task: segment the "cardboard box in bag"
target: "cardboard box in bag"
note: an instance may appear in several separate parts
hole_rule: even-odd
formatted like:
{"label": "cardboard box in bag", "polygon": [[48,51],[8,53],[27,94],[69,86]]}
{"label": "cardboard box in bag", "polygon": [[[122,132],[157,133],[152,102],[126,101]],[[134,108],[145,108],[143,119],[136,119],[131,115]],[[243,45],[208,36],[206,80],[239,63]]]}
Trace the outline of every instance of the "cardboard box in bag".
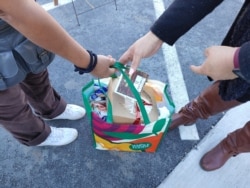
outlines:
{"label": "cardboard box in bag", "polygon": [[[131,97],[127,97],[120,95],[115,92],[114,92],[116,88],[119,81],[119,79],[111,79],[108,89],[108,96],[112,105],[113,121],[115,123],[134,123],[136,119],[135,106],[136,100],[131,99]],[[149,118],[151,122],[157,120],[159,115],[156,103],[153,96],[152,98],[150,95],[154,95],[154,90],[150,86],[146,84],[143,88],[142,92],[141,93],[141,98],[148,103],[152,103],[152,107],[150,104],[150,106],[146,105],[145,108],[148,113]],[[143,123],[143,119],[141,119],[141,123]]]}

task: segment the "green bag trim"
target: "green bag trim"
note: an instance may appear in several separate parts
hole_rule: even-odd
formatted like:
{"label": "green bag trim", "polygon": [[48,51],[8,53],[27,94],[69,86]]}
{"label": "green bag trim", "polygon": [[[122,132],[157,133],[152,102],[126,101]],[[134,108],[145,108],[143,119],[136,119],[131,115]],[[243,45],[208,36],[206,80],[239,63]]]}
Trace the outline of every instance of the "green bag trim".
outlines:
{"label": "green bag trim", "polygon": [[148,136],[153,135],[153,133],[148,133],[136,134],[132,133],[120,132],[105,132],[105,134],[107,134],[109,136],[121,139],[137,139],[144,138]]}
{"label": "green bag trim", "polygon": [[[92,125],[92,109],[89,102],[89,97],[90,95],[93,91],[93,87],[92,87],[94,83],[94,80],[90,81],[87,85],[84,85],[86,86],[82,88],[82,96],[86,111],[88,117]],[[93,144],[95,148],[97,147],[97,143],[96,142],[92,142],[95,144]],[[92,137],[94,141],[95,139],[94,134],[92,134]]]}
{"label": "green bag trim", "polygon": [[163,91],[165,96],[166,96],[167,100],[164,101],[166,101],[166,105],[170,113],[170,118],[172,115],[175,111],[175,107],[174,103],[172,99],[168,94],[167,90],[168,86],[169,85],[165,84],[165,87]]}
{"label": "green bag trim", "polygon": [[163,130],[162,129],[165,125],[166,119],[159,119],[155,122],[152,132],[155,134],[158,134],[156,133],[161,131],[159,130]]}
{"label": "green bag trim", "polygon": [[[93,92],[93,88],[92,87],[94,83],[93,79],[92,81],[91,81],[86,85],[84,85],[86,86],[82,88],[82,94],[83,102],[84,102],[87,115],[89,118],[92,123],[92,117],[91,112],[92,114],[92,109],[89,103],[89,97],[92,92]],[[91,90],[90,92],[86,92],[90,90]]]}

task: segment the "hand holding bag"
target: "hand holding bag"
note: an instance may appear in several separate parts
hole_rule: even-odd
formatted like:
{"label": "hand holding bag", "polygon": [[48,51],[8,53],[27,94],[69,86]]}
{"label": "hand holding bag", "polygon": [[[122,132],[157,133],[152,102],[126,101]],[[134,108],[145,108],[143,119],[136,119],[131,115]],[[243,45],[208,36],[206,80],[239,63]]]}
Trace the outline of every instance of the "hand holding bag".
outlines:
{"label": "hand holding bag", "polygon": [[[140,110],[141,115],[143,119],[143,123],[136,124],[128,123],[114,123],[113,118],[112,105],[107,97],[108,79],[94,80],[89,83],[82,89],[82,93],[83,99],[87,113],[91,123],[95,145],[95,149],[106,150],[128,151],[132,152],[133,151],[155,152],[157,149],[160,142],[167,130],[171,120],[171,117],[174,111],[174,105],[172,101],[168,95],[166,90],[167,86],[161,82],[153,80],[149,80],[148,83],[156,87],[161,91],[163,95],[161,96],[154,95],[154,91],[148,88],[148,93],[155,102],[158,112],[158,118],[154,121],[151,122],[140,95],[129,78],[123,70],[125,68],[122,64],[117,62],[114,66],[116,69],[120,71],[130,88],[136,100]],[[103,118],[91,108],[90,97],[95,91],[98,84],[99,86],[98,90],[102,91],[102,93],[106,98],[107,107],[106,118]],[[119,79],[117,78],[110,78],[113,79]]]}

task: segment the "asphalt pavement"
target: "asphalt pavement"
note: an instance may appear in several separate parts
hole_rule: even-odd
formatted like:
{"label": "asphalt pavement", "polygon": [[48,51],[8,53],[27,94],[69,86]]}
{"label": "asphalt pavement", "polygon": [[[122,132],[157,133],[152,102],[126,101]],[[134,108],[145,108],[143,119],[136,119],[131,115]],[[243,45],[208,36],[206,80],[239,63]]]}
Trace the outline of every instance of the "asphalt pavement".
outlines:
{"label": "asphalt pavement", "polygon": [[[200,169],[199,162],[201,156],[214,146],[229,132],[244,125],[249,118],[247,113],[250,108],[249,104],[244,104],[225,113],[216,115],[206,120],[200,120],[193,126],[197,130],[195,139],[183,139],[181,130],[177,129],[166,133],[156,153],[147,153],[104,151],[96,150],[93,146],[93,139],[90,124],[87,117],[77,121],[66,121],[62,120],[48,121],[49,125],[57,127],[73,127],[79,131],[79,136],[76,141],[69,145],[60,147],[27,147],[20,144],[2,128],[0,134],[2,141],[0,149],[0,188],[52,188],[56,187],[65,188],[111,188],[115,187],[126,188],[130,187],[141,188],[172,188],[201,187],[208,188],[212,187],[245,188],[250,182],[248,170],[248,160],[249,154],[243,154],[231,159],[220,169],[213,172],[206,172]],[[146,0],[74,0],[59,0],[59,6],[54,7],[52,1],[46,0],[37,0],[82,46],[99,54],[109,54],[117,58],[137,39],[145,34],[153,23],[162,7],[162,3],[166,8],[172,1]],[[184,95],[191,99],[198,95],[200,91],[211,83],[205,78],[194,74],[188,70],[190,63],[200,63],[203,59],[203,50],[210,45],[219,44],[228,29],[242,2],[241,0],[234,1],[228,0],[215,10],[213,15],[209,16],[179,40],[172,49],[176,50],[175,59],[181,66],[183,78],[174,84],[169,75],[175,75],[168,70],[168,61],[165,57],[169,55],[164,49],[152,57],[142,61],[140,68],[149,74],[151,79],[155,79],[169,84],[173,90],[183,82],[186,87],[180,92],[173,91],[177,107],[185,104],[178,104]],[[58,55],[49,67],[51,83],[67,102],[84,106],[81,95],[81,88],[94,78],[90,75],[79,75],[74,72],[73,65]],[[189,128],[185,133],[189,133]]]}

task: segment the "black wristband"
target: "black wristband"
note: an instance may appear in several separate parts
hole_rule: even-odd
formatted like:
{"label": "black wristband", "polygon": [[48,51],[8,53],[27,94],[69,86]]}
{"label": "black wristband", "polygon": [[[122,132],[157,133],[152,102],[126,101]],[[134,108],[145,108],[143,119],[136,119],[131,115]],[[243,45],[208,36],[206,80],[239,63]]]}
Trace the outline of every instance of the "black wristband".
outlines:
{"label": "black wristband", "polygon": [[79,72],[80,76],[81,75],[85,73],[89,73],[93,71],[97,64],[97,55],[91,51],[87,50],[87,52],[88,52],[90,56],[90,60],[89,64],[87,68],[81,68],[75,65],[74,64],[75,70],[73,71],[78,72]]}

